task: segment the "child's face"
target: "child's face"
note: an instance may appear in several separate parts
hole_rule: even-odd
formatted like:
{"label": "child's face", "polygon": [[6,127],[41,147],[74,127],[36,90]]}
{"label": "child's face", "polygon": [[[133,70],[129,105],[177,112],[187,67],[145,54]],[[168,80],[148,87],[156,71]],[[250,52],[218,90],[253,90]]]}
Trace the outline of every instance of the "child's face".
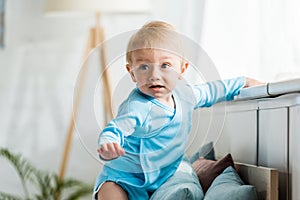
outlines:
{"label": "child's face", "polygon": [[170,52],[162,50],[156,49],[143,49],[132,52],[132,62],[130,66],[129,63],[126,67],[131,75],[133,81],[137,83],[137,85],[141,92],[162,101],[168,101],[172,95],[172,91],[176,85],[177,80],[179,79],[189,65],[187,63],[183,63],[182,58]]}

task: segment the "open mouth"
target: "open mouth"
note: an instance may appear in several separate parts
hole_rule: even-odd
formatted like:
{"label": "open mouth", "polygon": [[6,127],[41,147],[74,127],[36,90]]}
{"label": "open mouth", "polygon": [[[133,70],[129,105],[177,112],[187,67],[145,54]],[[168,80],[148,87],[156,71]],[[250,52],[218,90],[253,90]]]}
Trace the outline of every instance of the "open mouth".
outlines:
{"label": "open mouth", "polygon": [[160,88],[164,88],[164,86],[160,85],[152,85],[148,88],[156,89],[155,88],[159,89]]}

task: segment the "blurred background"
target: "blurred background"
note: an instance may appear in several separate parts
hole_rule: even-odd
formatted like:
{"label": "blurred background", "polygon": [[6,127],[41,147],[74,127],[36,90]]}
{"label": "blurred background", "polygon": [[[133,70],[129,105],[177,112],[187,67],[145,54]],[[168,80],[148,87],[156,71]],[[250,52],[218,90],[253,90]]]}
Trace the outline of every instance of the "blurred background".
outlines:
{"label": "blurred background", "polygon": [[[95,25],[95,13],[46,13],[47,0],[0,0],[1,25],[0,70],[0,147],[6,147],[15,152],[20,153],[40,169],[59,172],[66,139],[72,114],[73,94],[79,72],[81,68],[86,49],[90,28]],[[265,82],[271,82],[300,77],[300,2],[296,0],[248,0],[244,1],[234,0],[153,0],[144,2],[143,10],[131,12],[106,12],[101,15],[100,22],[103,28],[107,40],[123,33],[137,29],[147,22],[153,20],[162,20],[174,25],[179,32],[185,35],[202,47],[214,63],[222,79],[230,78],[243,75],[252,77]],[[74,177],[89,183],[93,183],[102,165],[96,158],[97,137],[101,129],[94,126],[89,126],[89,119],[83,118],[84,129],[78,134],[75,129],[72,139],[72,144],[66,169],[66,176]],[[0,191],[22,194],[21,186],[16,174],[8,163],[0,157]],[[126,80],[125,59],[118,59],[118,69],[109,74],[111,81],[113,97],[115,95],[114,88],[122,82],[116,77],[125,77],[120,80]],[[114,1],[105,1],[104,7],[115,8]],[[124,40],[124,44],[120,44],[120,48],[126,47],[127,41]],[[96,107],[101,115],[103,107]],[[115,97],[116,106],[121,100]],[[100,117],[96,120],[101,123],[104,119]],[[98,99],[103,94],[99,89]]]}

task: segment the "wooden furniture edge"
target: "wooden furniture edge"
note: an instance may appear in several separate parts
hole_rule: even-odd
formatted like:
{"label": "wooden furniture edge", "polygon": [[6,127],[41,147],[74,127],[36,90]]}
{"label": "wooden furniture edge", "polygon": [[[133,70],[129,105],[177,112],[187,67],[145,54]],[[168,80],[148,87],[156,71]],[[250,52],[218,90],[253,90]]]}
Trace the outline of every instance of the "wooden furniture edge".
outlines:
{"label": "wooden furniture edge", "polygon": [[255,186],[258,196],[259,199],[268,200],[278,200],[278,170],[274,168],[271,168],[242,163],[236,162],[235,161],[235,166],[242,180],[247,184]]}

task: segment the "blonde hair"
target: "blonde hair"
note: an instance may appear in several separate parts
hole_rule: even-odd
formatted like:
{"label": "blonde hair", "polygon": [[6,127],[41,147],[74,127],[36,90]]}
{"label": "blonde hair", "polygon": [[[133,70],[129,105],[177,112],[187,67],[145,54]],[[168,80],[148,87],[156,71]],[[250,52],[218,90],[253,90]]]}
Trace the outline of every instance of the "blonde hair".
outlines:
{"label": "blonde hair", "polygon": [[139,29],[130,39],[127,47],[126,58],[127,62],[130,64],[132,63],[132,52],[139,49],[145,49],[143,48],[152,49],[161,49],[174,52],[175,53],[181,55],[183,55],[182,48],[179,35],[176,31],[176,30],[172,25],[162,21],[153,21],[146,24]]}

